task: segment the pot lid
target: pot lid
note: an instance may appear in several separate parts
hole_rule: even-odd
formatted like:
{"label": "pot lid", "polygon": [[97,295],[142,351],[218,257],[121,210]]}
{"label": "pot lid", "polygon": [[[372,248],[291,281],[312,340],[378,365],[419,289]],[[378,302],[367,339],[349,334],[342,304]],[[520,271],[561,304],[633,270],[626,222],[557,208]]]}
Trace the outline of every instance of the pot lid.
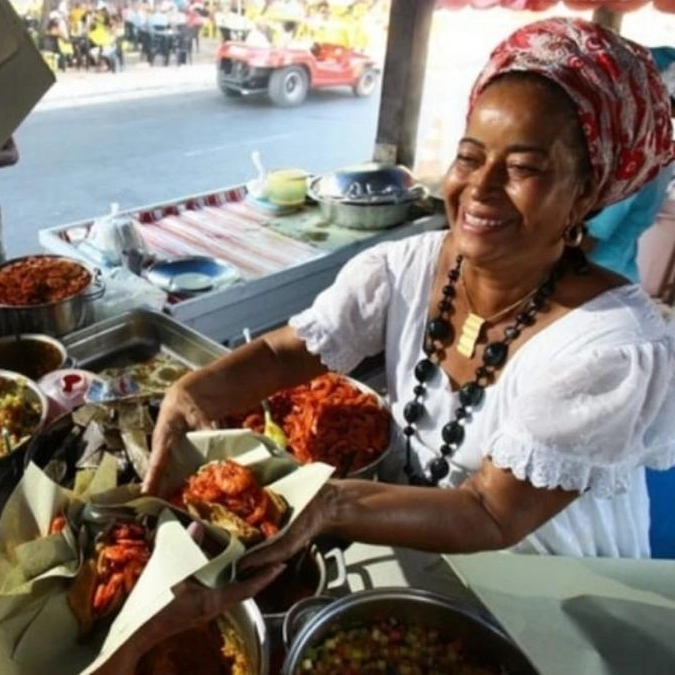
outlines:
{"label": "pot lid", "polygon": [[310,191],[315,198],[362,204],[398,202],[416,198],[418,185],[411,171],[403,165],[398,165],[369,162],[348,167],[318,176],[312,181]]}

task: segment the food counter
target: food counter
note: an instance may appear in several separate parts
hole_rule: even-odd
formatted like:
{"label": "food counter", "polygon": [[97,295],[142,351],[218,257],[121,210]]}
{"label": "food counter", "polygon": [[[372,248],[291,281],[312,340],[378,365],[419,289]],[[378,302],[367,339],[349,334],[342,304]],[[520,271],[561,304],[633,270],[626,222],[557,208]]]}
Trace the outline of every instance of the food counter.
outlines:
{"label": "food counter", "polygon": [[[245,187],[235,187],[125,211],[137,226],[150,253],[158,259],[169,259],[184,256],[210,256],[230,264],[239,271],[241,278],[238,283],[196,294],[170,293],[165,309],[173,318],[218,342],[233,345],[241,340],[241,329],[247,325],[254,335],[282,324],[293,314],[307,307],[318,293],[330,284],[343,264],[357,253],[374,244],[444,227],[445,221],[443,215],[420,215],[401,225],[383,230],[361,230],[339,227],[326,222],[316,205],[307,204],[298,211],[275,213],[248,197]],[[88,220],[40,231],[39,242],[48,252],[80,258],[92,264],[87,242],[95,221]]]}
{"label": "food counter", "polygon": [[[134,361],[167,353],[192,367],[203,365],[226,351],[222,344],[239,342],[243,325],[257,333],[280,323],[311,302],[315,294],[331,282],[340,266],[352,255],[373,244],[445,226],[442,216],[423,216],[389,230],[369,232],[331,228],[323,222],[315,207],[307,206],[297,213],[273,217],[253,210],[242,189],[232,189],[128,212],[140,226],[147,246],[158,258],[209,253],[235,265],[243,275],[238,284],[193,295],[169,294],[164,315],[140,309],[61,337],[75,366],[98,371],[106,366],[126,367]],[[552,675],[643,672],[656,675],[674,672],[675,652],[668,639],[675,617],[675,561],[585,560],[489,553],[466,556],[443,556],[402,549],[354,544],[345,550],[346,582],[328,591],[337,597],[372,588],[409,587],[438,593],[509,635],[542,674]],[[52,253],[87,259],[85,243],[92,227],[93,220],[40,232],[40,243]],[[369,386],[381,390],[381,372],[375,367],[359,377]],[[204,234],[216,220],[223,229],[223,240]],[[44,443],[36,447],[37,457],[51,452]]]}
{"label": "food counter", "polygon": [[[329,591],[334,596],[348,596],[360,590],[388,587],[409,587],[437,593],[507,633],[543,675],[564,675],[571,671],[584,675],[644,672],[654,675],[672,673],[675,653],[670,636],[675,620],[675,561],[586,560],[490,553],[460,556],[443,556],[404,549],[354,544],[345,550],[346,581]],[[97,371],[112,366],[125,368],[135,361],[166,354],[193,366],[203,365],[227,350],[163,314],[138,310],[63,337],[63,342],[75,364]],[[51,457],[53,448],[43,443],[33,449],[38,459],[42,450]],[[7,661],[2,661],[6,646],[0,638],[0,672]],[[370,384],[376,384],[377,376],[365,380]]]}

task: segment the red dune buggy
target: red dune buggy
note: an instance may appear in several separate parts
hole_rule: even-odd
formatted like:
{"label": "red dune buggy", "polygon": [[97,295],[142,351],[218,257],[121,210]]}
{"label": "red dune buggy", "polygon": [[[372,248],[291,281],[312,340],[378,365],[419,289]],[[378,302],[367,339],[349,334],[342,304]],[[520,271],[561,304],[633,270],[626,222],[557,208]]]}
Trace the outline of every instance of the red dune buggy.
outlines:
{"label": "red dune buggy", "polygon": [[342,46],[329,44],[315,44],[309,49],[294,47],[259,47],[240,42],[225,41],[220,45],[217,56],[218,85],[226,96],[237,96],[264,93],[278,106],[294,106],[303,102],[310,90],[328,87],[349,86],[357,97],[368,97],[376,88],[380,72],[373,60],[363,54]]}

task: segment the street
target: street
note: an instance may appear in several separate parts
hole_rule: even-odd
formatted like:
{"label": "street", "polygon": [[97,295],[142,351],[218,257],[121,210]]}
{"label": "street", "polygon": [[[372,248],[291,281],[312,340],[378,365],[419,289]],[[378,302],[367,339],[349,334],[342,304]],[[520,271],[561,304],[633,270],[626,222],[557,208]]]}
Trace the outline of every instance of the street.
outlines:
{"label": "street", "polygon": [[226,99],[216,87],[214,71],[212,88],[93,105],[39,109],[32,113],[15,136],[21,155],[19,164],[0,173],[0,200],[8,258],[39,251],[38,230],[90,218],[107,212],[111,202],[118,202],[122,210],[242,183],[254,177],[255,171],[250,158],[252,149],[260,150],[264,162],[269,168],[298,167],[317,173],[371,158],[379,104],[379,93],[368,99],[356,99],[348,88],[313,92],[299,108],[283,109],[272,106],[267,99]]}

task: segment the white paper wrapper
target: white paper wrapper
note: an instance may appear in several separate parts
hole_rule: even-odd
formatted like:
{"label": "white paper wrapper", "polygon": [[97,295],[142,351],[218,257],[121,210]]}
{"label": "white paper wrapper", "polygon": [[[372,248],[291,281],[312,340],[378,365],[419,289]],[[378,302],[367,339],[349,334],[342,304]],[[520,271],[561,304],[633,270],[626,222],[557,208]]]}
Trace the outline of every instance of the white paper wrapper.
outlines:
{"label": "white paper wrapper", "polygon": [[[171,510],[163,500],[139,495],[139,486],[124,486],[108,489],[102,474],[111,475],[107,460],[88,484],[88,493],[79,496],[56,485],[35,466],[30,466],[17,489],[8,502],[0,520],[0,570],[3,574],[0,589],[0,674],[13,672],[62,674],[87,673],[98,667],[141,626],[170,602],[174,585],[191,576],[212,587],[231,582],[234,563],[247,549],[223,530],[212,526],[206,528],[225,546],[222,553],[209,561],[184,528],[187,516]],[[78,544],[69,533],[45,537],[52,517],[63,511],[76,520],[83,506],[83,498],[93,503],[112,507],[122,505],[159,518],[153,553],[142,575],[108,631],[91,635],[85,644],[78,642],[78,625],[67,604],[66,597],[68,585],[79,569],[82,557]],[[163,485],[171,492],[205,462],[232,457],[254,471],[260,483],[282,495],[290,506],[289,526],[329,478],[333,468],[321,463],[300,466],[288,455],[270,448],[260,437],[245,430],[191,432],[171,457]]]}

